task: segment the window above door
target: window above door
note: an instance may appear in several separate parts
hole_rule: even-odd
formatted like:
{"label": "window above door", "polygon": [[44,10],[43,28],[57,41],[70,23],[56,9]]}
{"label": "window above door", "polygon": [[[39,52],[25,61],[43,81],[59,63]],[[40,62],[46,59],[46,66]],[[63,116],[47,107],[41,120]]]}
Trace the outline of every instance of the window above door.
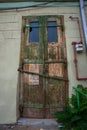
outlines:
{"label": "window above door", "polygon": [[28,29],[27,33],[28,31],[27,40],[28,40],[27,43],[31,44],[43,42],[45,41],[46,42],[49,44],[50,43],[57,43],[61,42],[62,34],[62,25],[63,27],[62,21],[62,17],[64,16],[38,16],[34,17],[26,17],[26,18],[28,22],[27,23],[29,24],[25,25],[25,29],[26,28]]}
{"label": "window above door", "polygon": [[37,22],[30,22],[30,26],[29,37],[29,42],[31,43],[35,42],[39,42],[39,23]]}
{"label": "window above door", "polygon": [[57,26],[57,22],[55,21],[48,21],[47,24],[47,32],[48,36],[47,34],[48,42],[48,43],[51,42],[57,42],[58,41],[58,37]]}

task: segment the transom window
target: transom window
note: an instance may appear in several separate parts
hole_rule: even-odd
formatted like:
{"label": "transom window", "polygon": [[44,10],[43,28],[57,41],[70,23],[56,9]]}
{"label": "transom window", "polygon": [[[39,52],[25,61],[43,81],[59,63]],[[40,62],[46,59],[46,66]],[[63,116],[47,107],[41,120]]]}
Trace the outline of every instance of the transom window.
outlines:
{"label": "transom window", "polygon": [[28,43],[40,43],[45,41],[46,42],[49,44],[50,43],[57,43],[61,42],[60,39],[61,41],[61,36],[62,32],[61,34],[62,28],[62,21],[61,23],[62,16],[58,17],[60,16],[38,16],[34,17],[29,17],[28,22],[29,23],[26,28],[28,28],[28,33],[29,31],[28,36]]}

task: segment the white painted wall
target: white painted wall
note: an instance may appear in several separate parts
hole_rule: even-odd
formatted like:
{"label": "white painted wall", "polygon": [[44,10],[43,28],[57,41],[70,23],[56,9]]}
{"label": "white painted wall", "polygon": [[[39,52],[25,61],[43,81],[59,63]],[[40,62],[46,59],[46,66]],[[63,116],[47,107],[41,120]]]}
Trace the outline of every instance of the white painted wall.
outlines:
{"label": "white painted wall", "polygon": [[16,116],[16,102],[17,90],[18,74],[17,70],[19,63],[20,48],[21,38],[21,21],[19,21],[19,15],[18,17],[17,13],[0,13],[0,60],[1,58],[0,65],[0,123],[8,123],[15,122],[17,117]]}
{"label": "white painted wall", "polygon": [[[64,15],[65,32],[67,51],[68,68],[69,84],[69,95],[71,95],[72,91],[72,86],[75,86],[80,83],[86,86],[87,86],[87,81],[77,81],[75,77],[75,69],[73,59],[74,61],[73,53],[72,44],[71,46],[72,41],[76,41],[79,42],[80,40],[79,32],[78,30],[78,26],[76,22],[69,19],[69,15],[70,16],[80,17],[79,7],[39,7],[35,8],[31,8],[26,10],[20,11],[17,10],[13,12],[0,12],[0,122],[1,124],[6,123],[12,123],[16,122],[17,118],[17,113],[16,109],[17,105],[17,92],[18,74],[17,70],[19,66],[20,51],[21,37],[21,36],[22,16],[49,15]],[[87,57],[85,51],[81,54],[78,54],[79,69],[79,73],[80,77],[87,77]],[[85,44],[84,47],[85,49]]]}

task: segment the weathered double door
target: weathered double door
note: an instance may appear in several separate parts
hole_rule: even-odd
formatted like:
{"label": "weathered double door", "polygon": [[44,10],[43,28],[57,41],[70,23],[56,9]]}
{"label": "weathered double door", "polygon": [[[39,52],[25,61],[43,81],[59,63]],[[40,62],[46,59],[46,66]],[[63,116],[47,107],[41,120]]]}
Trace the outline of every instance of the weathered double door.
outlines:
{"label": "weathered double door", "polygon": [[66,102],[67,92],[67,75],[66,54],[66,50],[64,38],[64,33],[63,16],[40,16],[36,17],[23,17],[22,41],[21,50],[21,59],[22,69],[20,87],[20,98],[19,98],[22,103],[22,117],[41,118],[49,118],[53,117],[55,111],[61,111]]}

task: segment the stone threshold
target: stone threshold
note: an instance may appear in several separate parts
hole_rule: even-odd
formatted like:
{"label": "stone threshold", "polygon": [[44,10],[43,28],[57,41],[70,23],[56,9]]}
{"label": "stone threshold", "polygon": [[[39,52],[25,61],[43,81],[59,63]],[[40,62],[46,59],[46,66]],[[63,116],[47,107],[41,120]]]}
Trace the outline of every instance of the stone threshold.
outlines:
{"label": "stone threshold", "polygon": [[20,118],[17,123],[20,125],[34,126],[58,126],[58,124],[55,119],[36,119],[24,118]]}

